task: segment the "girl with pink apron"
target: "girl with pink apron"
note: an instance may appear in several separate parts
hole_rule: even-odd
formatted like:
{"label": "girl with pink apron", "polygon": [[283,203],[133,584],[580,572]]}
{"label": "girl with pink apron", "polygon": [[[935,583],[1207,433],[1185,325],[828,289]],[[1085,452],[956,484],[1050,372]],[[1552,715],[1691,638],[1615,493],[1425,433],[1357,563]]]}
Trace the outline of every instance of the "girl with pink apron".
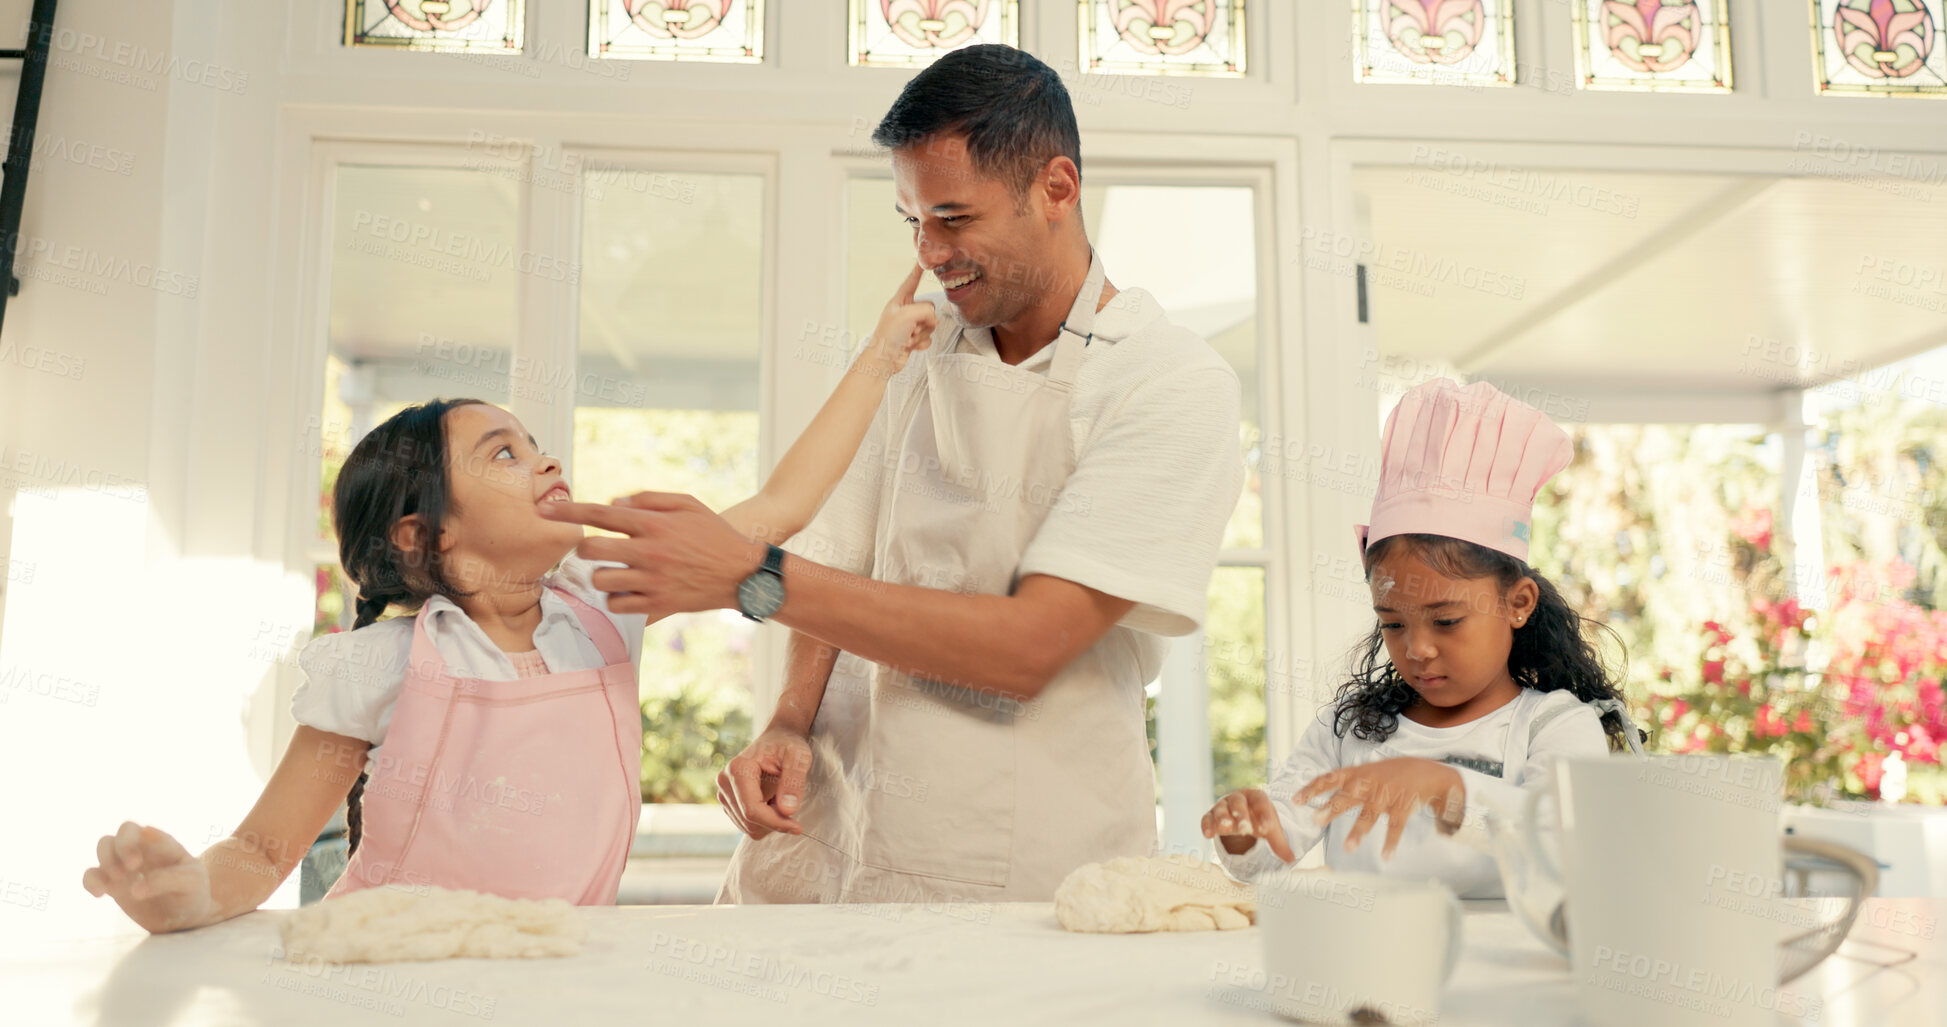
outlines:
{"label": "girl with pink apron", "polygon": [[641,733],[636,672],[620,634],[608,618],[564,589],[549,587],[571,607],[603,658],[602,667],[495,680],[454,677],[426,633],[424,609],[417,615],[406,676],[382,749],[362,792],[362,839],[328,898],[379,885],[468,889],[514,898],[560,898],[582,905],[614,904],[640,810],[639,759]]}

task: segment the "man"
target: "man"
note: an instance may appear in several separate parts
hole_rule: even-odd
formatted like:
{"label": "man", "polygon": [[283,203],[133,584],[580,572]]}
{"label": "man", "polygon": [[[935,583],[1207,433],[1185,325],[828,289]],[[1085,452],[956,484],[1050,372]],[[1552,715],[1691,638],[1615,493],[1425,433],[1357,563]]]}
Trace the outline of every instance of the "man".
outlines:
{"label": "man", "polygon": [[[719,901],[903,902],[1045,900],[1079,864],[1154,850],[1154,778],[1144,731],[1144,684],[1159,672],[1167,636],[1197,631],[1223,530],[1241,488],[1238,378],[1204,340],[1169,323],[1150,295],[1109,285],[1081,222],[1079,134],[1065,86],[1046,64],[1010,47],[981,45],[949,53],[912,79],[873,135],[892,154],[898,210],[912,230],[918,260],[946,286],[930,349],[896,377],[843,481],[786,554],[747,542],[691,498],[641,494],[620,507],[571,507],[554,513],[631,536],[584,542],[583,555],[629,564],[595,575],[617,611],[665,613],[729,607],[791,627],[786,685],[770,724],[719,777],[721,803],[744,832]],[[888,316],[913,301],[909,291],[889,304]]]}

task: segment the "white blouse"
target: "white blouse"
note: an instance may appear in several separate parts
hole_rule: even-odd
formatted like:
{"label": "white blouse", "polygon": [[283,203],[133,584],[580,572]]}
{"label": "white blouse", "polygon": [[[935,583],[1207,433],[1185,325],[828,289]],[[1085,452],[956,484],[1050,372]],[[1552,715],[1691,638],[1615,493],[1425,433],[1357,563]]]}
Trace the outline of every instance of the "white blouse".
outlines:
{"label": "white blouse", "polygon": [[[1268,789],[1291,851],[1300,857],[1322,841],[1326,864],[1334,869],[1442,879],[1462,898],[1491,898],[1503,895],[1498,868],[1485,846],[1485,814],[1491,810],[1503,818],[1520,817],[1529,791],[1548,786],[1556,760],[1569,756],[1603,756],[1609,753],[1598,711],[1564,690],[1544,692],[1523,688],[1515,700],[1474,721],[1445,728],[1428,727],[1399,716],[1397,730],[1382,743],[1333,734],[1333,705],[1321,709]],[[1354,809],[1338,816],[1323,833],[1313,820],[1322,797],[1301,808],[1292,801],[1293,795],[1315,777],[1343,766],[1355,766],[1397,757],[1419,757],[1453,765],[1464,782],[1466,801],[1465,819],[1453,836],[1441,834],[1428,808],[1413,814],[1390,861],[1380,857],[1389,824],[1382,816],[1355,850],[1347,853],[1343,845],[1359,813]],[[1216,844],[1219,861],[1238,879],[1248,881],[1285,866],[1262,839],[1243,854],[1232,855]],[[1530,726],[1540,715],[1559,708],[1565,710],[1541,725],[1530,742]],[[1511,781],[1502,775],[1508,763],[1518,764]]]}
{"label": "white blouse", "polygon": [[[306,678],[293,695],[292,712],[299,724],[370,742],[365,770],[375,766],[402,686],[413,637],[414,616],[404,614],[363,628],[317,637],[303,648],[298,659]],[[512,681],[519,676],[511,660],[454,602],[440,595],[426,601],[428,635],[453,676]],[[542,590],[541,619],[534,632],[534,644],[551,672],[599,668],[604,661],[571,606],[551,590]],[[590,583],[592,571],[602,566],[571,555],[543,581],[562,588],[607,615],[624,640],[631,664],[639,667],[646,615],[609,613],[605,595]]]}

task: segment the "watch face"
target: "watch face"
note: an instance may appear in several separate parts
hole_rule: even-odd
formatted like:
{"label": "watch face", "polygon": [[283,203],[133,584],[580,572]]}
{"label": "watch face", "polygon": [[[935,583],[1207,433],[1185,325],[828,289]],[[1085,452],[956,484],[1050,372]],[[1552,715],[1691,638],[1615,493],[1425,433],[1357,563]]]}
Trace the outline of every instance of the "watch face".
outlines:
{"label": "watch face", "polygon": [[781,578],[769,572],[759,571],[740,583],[738,590],[739,605],[744,614],[758,618],[769,618],[784,604],[784,588]]}

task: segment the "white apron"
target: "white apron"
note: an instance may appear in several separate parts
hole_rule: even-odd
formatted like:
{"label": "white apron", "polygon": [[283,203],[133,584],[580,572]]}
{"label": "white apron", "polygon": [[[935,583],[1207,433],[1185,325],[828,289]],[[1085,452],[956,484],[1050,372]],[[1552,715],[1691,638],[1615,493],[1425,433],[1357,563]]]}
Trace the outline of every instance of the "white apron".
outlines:
{"label": "white apron", "polygon": [[[1144,729],[1143,683],[1155,669],[1136,633],[1118,626],[1060,672],[1031,704],[928,679],[840,653],[810,733],[815,758],[798,819],[805,833],[742,840],[731,863],[719,902],[882,902],[1047,901],[1066,874],[1083,863],[1152,852],[1155,847],[1155,782]],[[1047,376],[958,349],[968,327],[958,324],[921,369],[907,402],[890,419],[898,460],[886,472],[875,539],[874,580],[968,593],[1011,594],[1026,548],[1076,466],[1070,411],[1074,381],[1093,328],[1105,271],[1092,254],[1089,273],[1058,336]]]}

